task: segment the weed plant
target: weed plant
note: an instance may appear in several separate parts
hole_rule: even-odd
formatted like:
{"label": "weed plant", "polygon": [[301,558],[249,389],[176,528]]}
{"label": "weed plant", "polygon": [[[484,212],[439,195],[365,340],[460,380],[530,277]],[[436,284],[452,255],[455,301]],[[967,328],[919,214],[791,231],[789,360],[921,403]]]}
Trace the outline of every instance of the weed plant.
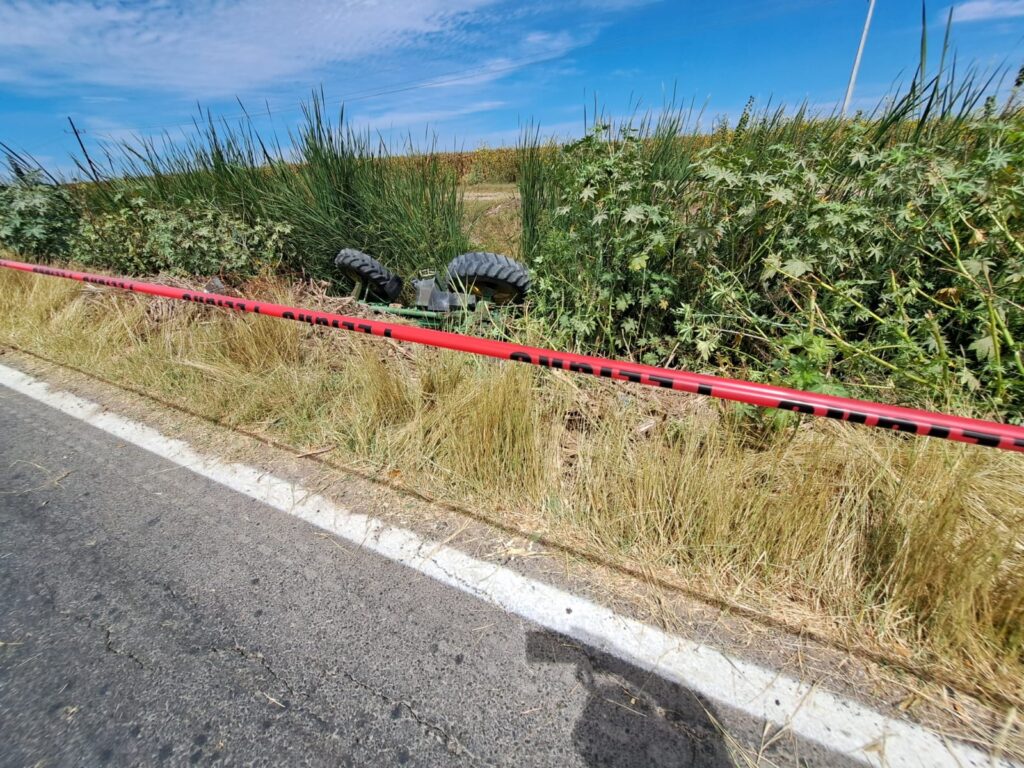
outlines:
{"label": "weed plant", "polygon": [[667,364],[682,360],[691,365],[738,370],[746,377],[839,394],[865,390],[893,400],[984,412],[1016,422],[1024,420],[1024,242],[1024,114],[1018,104],[1021,77],[1002,106],[985,97],[993,83],[973,71],[959,77],[952,66],[927,80],[921,72],[909,88],[868,116],[815,118],[806,112],[748,106],[734,128],[722,125],[705,149],[678,136],[687,116],[678,109],[657,121],[595,122],[586,138],[558,149],[552,162],[540,160],[546,147],[534,130],[520,144],[523,250],[537,276],[539,316],[549,318],[553,343]]}

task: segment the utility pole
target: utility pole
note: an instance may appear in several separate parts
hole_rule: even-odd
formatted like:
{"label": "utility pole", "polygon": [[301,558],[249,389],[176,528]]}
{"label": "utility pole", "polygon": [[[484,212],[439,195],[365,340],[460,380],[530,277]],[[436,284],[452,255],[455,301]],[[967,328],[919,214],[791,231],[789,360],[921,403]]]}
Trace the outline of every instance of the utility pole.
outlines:
{"label": "utility pole", "polygon": [[875,5],[875,0],[869,0],[869,6],[859,45],[854,62],[842,109],[842,117],[846,116],[852,98],[864,48],[867,39]]}

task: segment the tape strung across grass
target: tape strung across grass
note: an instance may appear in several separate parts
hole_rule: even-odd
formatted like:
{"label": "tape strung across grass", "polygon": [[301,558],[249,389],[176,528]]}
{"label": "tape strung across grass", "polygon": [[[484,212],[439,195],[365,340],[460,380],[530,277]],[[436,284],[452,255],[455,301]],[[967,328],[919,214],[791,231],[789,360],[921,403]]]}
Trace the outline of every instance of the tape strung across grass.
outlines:
{"label": "tape strung across grass", "polygon": [[156,284],[0,259],[0,267],[101,285],[151,295],[303,322],[319,326],[354,331],[387,338],[647,385],[672,389],[755,405],[863,424],[869,426],[1020,452],[1024,452],[1024,428],[1000,423],[809,392],[584,355],[560,352],[449,332],[346,316],[198,291],[187,290]]}

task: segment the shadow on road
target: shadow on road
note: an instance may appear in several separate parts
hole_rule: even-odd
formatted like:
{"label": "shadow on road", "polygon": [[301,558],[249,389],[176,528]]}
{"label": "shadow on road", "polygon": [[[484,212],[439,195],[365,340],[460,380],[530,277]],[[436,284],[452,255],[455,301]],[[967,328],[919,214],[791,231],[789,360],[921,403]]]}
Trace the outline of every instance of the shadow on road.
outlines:
{"label": "shadow on road", "polygon": [[713,768],[733,765],[721,735],[708,713],[715,714],[712,706],[694,692],[664,680],[658,676],[559,634],[535,630],[527,634],[527,659],[533,663],[560,663],[574,665],[577,680],[588,693],[588,699],[573,731],[574,746],[589,766],[613,767],[642,766],[672,767],[699,766]]}

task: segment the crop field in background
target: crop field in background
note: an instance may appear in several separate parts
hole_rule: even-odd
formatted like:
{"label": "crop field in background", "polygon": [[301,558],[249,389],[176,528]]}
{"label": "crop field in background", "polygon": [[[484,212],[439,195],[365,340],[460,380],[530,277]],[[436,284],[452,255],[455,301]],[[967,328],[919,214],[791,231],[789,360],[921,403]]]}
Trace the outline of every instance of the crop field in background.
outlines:
{"label": "crop field in background", "polygon": [[[473,329],[525,342],[1021,423],[1024,418],[1024,70],[998,100],[992,79],[940,65],[868,113],[846,119],[749,105],[737,123],[698,133],[693,112],[668,106],[661,114],[617,122],[594,115],[584,139],[558,147],[528,129],[514,150],[392,155],[313,99],[287,148],[259,135],[249,123],[227,124],[207,115],[197,136],[184,143],[126,142],[77,159],[86,182],[55,185],[27,158],[8,152],[12,176],[0,192],[0,244],[18,257],[201,284],[214,274],[239,293],[322,307],[347,291],[331,260],[342,246],[363,249],[406,277],[481,245],[514,255],[530,267],[535,289],[515,321]],[[486,503],[495,515],[616,561],[624,561],[837,639],[936,672],[991,700],[1024,700],[1024,457],[725,405],[425,350],[405,350],[259,318],[230,316],[21,275],[1,274],[0,339],[304,448],[333,446],[454,500]]]}

